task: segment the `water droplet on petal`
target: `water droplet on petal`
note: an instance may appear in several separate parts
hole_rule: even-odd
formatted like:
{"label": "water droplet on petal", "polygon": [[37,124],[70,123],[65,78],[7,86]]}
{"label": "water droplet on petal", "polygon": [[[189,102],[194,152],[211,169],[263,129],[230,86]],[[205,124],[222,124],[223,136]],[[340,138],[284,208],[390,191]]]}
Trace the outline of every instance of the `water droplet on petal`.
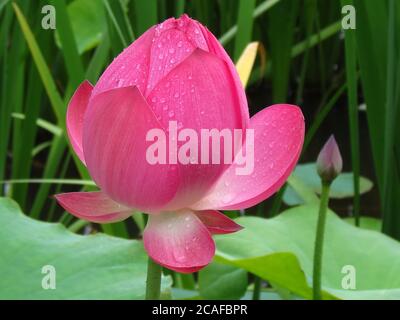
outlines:
{"label": "water droplet on petal", "polygon": [[272,169],[274,168],[274,163],[273,162],[269,165],[270,169]]}
{"label": "water droplet on petal", "polygon": [[174,48],[170,48],[169,51],[170,54],[172,54],[176,51],[175,50]]}
{"label": "water droplet on petal", "polygon": [[225,203],[225,204],[230,202],[232,198],[233,197],[229,194],[227,195],[225,195],[222,199],[223,203]]}
{"label": "water droplet on petal", "polygon": [[170,118],[174,117],[175,113],[173,110],[170,110],[168,114],[168,115]]}

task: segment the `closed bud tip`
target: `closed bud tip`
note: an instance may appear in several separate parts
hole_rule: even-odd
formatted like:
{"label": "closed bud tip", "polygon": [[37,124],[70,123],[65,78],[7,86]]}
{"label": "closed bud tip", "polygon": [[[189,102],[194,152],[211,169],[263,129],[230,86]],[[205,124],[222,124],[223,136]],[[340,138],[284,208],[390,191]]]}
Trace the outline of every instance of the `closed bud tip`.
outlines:
{"label": "closed bud tip", "polygon": [[323,182],[330,183],[341,173],[343,164],[342,159],[339,148],[335,139],[332,134],[323,147],[318,156],[317,161],[317,171]]}

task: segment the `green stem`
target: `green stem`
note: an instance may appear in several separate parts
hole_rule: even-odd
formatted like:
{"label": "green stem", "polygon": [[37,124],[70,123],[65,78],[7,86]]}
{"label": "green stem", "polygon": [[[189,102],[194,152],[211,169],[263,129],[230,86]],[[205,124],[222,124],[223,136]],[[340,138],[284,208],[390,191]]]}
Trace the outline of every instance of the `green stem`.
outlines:
{"label": "green stem", "polygon": [[324,182],[322,184],[322,191],[320,203],[319,214],[318,218],[316,234],[314,252],[313,278],[313,300],[322,300],[321,287],[321,279],[322,263],[323,249],[324,235],[326,216],[328,206],[329,198],[330,183]]}
{"label": "green stem", "polygon": [[252,299],[255,300],[260,300],[261,282],[261,278],[257,276],[255,276],[254,281],[254,289]]}
{"label": "green stem", "polygon": [[149,257],[148,260],[147,278],[146,283],[146,300],[159,300],[160,298],[161,277],[162,273],[162,267],[156,263]]}

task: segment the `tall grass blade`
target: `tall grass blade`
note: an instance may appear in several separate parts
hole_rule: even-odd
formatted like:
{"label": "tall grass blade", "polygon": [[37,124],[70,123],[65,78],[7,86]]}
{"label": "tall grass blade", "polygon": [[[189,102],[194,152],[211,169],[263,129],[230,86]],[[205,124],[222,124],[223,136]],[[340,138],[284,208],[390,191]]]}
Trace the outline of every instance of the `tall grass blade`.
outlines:
{"label": "tall grass blade", "polygon": [[251,42],[253,26],[254,21],[252,17],[256,1],[254,0],[240,0],[238,10],[238,28],[235,40],[235,45],[234,60],[237,61],[248,43]]}
{"label": "tall grass blade", "polygon": [[[345,53],[347,86],[348,106],[351,153],[351,159],[353,175],[354,194],[353,203],[353,212],[355,219],[355,224],[359,227],[360,219],[360,190],[359,186],[360,174],[360,150],[358,114],[357,87],[357,70],[356,39],[355,30],[349,29],[344,31],[345,35]],[[354,5],[352,0],[342,0],[342,6],[349,5]]]}

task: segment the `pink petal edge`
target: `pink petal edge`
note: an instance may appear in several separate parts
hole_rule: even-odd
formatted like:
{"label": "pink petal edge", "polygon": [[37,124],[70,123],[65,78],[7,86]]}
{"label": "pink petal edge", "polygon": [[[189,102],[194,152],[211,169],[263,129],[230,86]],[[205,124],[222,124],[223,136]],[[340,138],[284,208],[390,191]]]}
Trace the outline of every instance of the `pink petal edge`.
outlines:
{"label": "pink petal edge", "polygon": [[54,196],[59,204],[68,212],[81,219],[99,223],[107,223],[118,222],[126,219],[133,213],[133,209],[122,206],[112,200],[102,192],[74,192],[70,193],[58,194]]}
{"label": "pink petal edge", "polygon": [[85,161],[82,146],[82,141],[83,123],[84,117],[87,107],[93,88],[92,84],[86,80],[82,82],[73,95],[69,103],[66,115],[66,119],[67,133],[72,146],[75,152],[84,165]]}
{"label": "pink petal edge", "polygon": [[234,221],[222,213],[218,211],[214,210],[206,210],[200,211],[195,212],[196,216],[205,224],[210,233],[215,234],[224,234],[233,233],[241,230],[243,227],[239,225]]}

